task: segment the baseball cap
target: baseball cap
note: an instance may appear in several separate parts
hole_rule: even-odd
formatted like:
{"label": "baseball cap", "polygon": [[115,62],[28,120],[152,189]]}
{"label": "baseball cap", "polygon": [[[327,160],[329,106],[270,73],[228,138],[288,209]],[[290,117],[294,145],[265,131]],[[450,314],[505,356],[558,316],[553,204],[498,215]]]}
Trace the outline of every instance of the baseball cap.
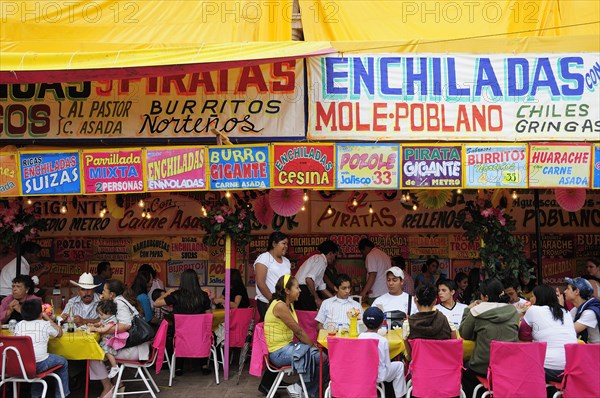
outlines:
{"label": "baseball cap", "polygon": [[575,278],[565,278],[567,284],[572,286],[580,291],[580,296],[583,298],[590,298],[593,294],[593,288],[589,281],[580,277]]}
{"label": "baseball cap", "polygon": [[384,315],[382,311],[377,307],[369,307],[364,311],[363,318],[363,322],[367,328],[372,329],[377,329],[383,323]]}
{"label": "baseball cap", "polygon": [[386,274],[391,272],[393,275],[402,279],[404,279],[404,273],[401,268],[397,267],[398,266],[393,266],[386,271]]}

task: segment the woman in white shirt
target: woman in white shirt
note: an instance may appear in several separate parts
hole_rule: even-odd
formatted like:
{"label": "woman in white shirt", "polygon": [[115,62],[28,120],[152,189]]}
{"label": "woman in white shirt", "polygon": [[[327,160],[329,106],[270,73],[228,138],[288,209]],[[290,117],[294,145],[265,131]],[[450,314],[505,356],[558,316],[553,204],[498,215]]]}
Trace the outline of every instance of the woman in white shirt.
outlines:
{"label": "woman in white shirt", "polygon": [[275,291],[275,286],[280,277],[291,272],[291,266],[290,262],[285,256],[288,249],[288,239],[287,235],[279,231],[275,231],[270,235],[268,243],[268,250],[257,257],[254,263],[255,277],[257,290],[256,291],[256,302],[261,322],[263,321],[270,302]]}
{"label": "woman in white shirt", "polygon": [[547,342],[547,347],[544,365],[547,381],[559,381],[563,378],[558,376],[565,370],[565,354],[564,345],[577,342],[573,321],[570,315],[560,305],[554,289],[546,285],[540,285],[533,288],[532,306],[528,308],[520,324],[519,331],[519,339],[525,341],[538,341]]}

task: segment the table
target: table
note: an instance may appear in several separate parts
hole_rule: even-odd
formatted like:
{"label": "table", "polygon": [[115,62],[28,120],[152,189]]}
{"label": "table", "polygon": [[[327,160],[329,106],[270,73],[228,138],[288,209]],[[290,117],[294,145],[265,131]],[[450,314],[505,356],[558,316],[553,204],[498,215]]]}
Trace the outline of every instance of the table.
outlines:
{"label": "table", "polygon": [[[68,360],[86,360],[86,382],[85,397],[88,398],[89,382],[89,360],[103,360],[106,355],[98,343],[100,336],[98,333],[88,333],[79,329],[72,333],[64,332],[62,336],[58,338],[50,338],[48,344],[48,352],[62,356]],[[8,331],[3,329],[1,333],[4,336],[9,336],[13,334]]]}
{"label": "table", "polygon": [[216,309],[212,311],[213,315],[213,319],[212,328],[213,331],[217,329],[218,325],[224,322],[225,316],[225,310],[223,309]]}

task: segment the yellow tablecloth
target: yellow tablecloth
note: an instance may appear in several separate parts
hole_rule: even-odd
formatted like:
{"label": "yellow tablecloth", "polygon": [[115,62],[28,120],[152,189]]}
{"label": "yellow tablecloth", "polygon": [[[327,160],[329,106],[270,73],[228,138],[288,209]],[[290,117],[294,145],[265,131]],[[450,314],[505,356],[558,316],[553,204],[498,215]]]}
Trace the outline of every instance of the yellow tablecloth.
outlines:
{"label": "yellow tablecloth", "polygon": [[[402,338],[402,333],[401,329],[398,329],[389,331],[386,337],[388,341],[390,349],[390,357],[393,358],[400,354],[405,352],[404,342]],[[469,359],[473,352],[475,344],[475,341],[463,340],[463,359]],[[326,330],[320,329],[318,336],[318,343],[327,349],[327,339],[328,335]]]}
{"label": "yellow tablecloth", "polygon": [[[97,333],[89,334],[83,331],[78,330],[72,333],[65,333],[59,338],[50,338],[48,344],[48,352],[55,354],[60,355],[69,360],[103,360],[105,354],[101,347],[98,345],[99,336]],[[12,335],[6,330],[2,330],[2,335]]]}
{"label": "yellow tablecloth", "polygon": [[223,323],[225,318],[225,310],[223,309],[216,309],[214,310],[213,311],[213,320],[212,327],[213,331],[217,328],[219,324]]}

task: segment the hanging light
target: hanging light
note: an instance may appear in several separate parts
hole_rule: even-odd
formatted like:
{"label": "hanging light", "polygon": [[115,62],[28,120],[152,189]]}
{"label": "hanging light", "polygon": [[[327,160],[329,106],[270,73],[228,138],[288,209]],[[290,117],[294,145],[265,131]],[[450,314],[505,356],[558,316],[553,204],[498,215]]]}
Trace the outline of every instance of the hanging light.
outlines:
{"label": "hanging light", "polygon": [[333,214],[333,210],[330,204],[327,209],[327,214],[329,215]]}
{"label": "hanging light", "polygon": [[307,193],[307,190],[304,190],[303,201],[306,202],[309,200],[309,197]]}
{"label": "hanging light", "polygon": [[67,212],[66,201],[65,203],[63,200],[62,205],[60,209],[60,213],[62,214],[66,214]]}
{"label": "hanging light", "polygon": [[138,203],[138,205],[141,209],[142,208],[145,206],[145,203],[143,199],[140,199]]}
{"label": "hanging light", "polygon": [[141,217],[144,218],[146,217],[146,210],[144,209],[141,214]]}
{"label": "hanging light", "polygon": [[373,214],[374,211],[371,203],[369,206],[369,213],[372,214]]}
{"label": "hanging light", "polygon": [[358,203],[356,197],[354,197],[352,201],[352,206],[356,207],[357,205],[358,207]]}
{"label": "hanging light", "polygon": [[146,218],[149,219],[153,218],[152,217],[150,212],[149,210],[146,214]]}
{"label": "hanging light", "polygon": [[31,198],[27,198],[26,202],[27,204],[28,205],[32,205],[33,202]]}
{"label": "hanging light", "polygon": [[405,196],[405,200],[408,201],[412,200],[411,199],[410,192],[407,192]]}
{"label": "hanging light", "polygon": [[100,218],[104,218],[105,217],[107,212],[107,208],[105,207],[103,207],[100,211],[99,216]]}
{"label": "hanging light", "polygon": [[456,191],[457,194],[462,194],[462,189],[458,188]]}
{"label": "hanging light", "polygon": [[404,194],[402,194],[401,199],[402,202],[406,202],[406,195]]}
{"label": "hanging light", "polygon": [[412,208],[415,212],[418,208],[417,204],[413,204]]}
{"label": "hanging light", "polygon": [[226,198],[230,198],[231,197],[231,193],[228,191],[226,191],[225,196]]}
{"label": "hanging light", "polygon": [[518,197],[517,191],[515,190],[513,190],[511,197],[516,200]]}
{"label": "hanging light", "polygon": [[307,208],[303,205],[301,208],[301,211],[305,211],[306,209]]}

